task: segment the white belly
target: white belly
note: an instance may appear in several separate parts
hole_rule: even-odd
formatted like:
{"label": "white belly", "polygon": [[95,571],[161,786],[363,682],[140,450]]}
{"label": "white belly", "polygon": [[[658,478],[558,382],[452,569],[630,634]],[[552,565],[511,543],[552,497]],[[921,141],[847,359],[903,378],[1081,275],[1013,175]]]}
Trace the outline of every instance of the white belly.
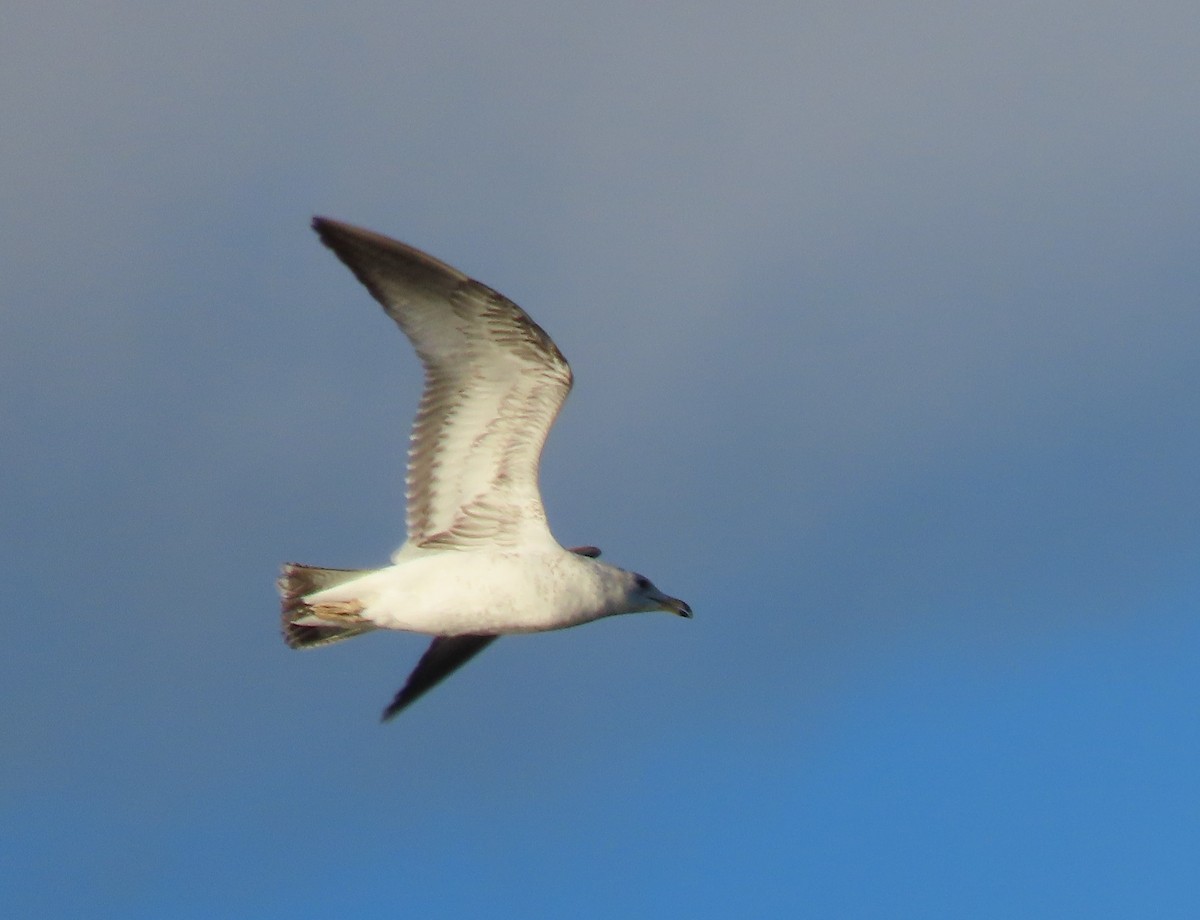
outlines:
{"label": "white belly", "polygon": [[411,556],[395,565],[308,597],[308,602],[356,600],[363,604],[362,616],[381,627],[436,635],[481,634],[540,631],[565,627],[595,619],[604,613],[598,584],[593,587],[589,563],[563,550],[534,554],[446,551]]}

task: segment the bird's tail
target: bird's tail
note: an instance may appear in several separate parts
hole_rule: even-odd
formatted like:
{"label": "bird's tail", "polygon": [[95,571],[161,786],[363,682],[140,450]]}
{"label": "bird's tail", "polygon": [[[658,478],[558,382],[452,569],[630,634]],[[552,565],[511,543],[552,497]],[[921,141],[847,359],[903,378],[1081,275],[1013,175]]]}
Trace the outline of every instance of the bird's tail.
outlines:
{"label": "bird's tail", "polygon": [[289,563],[284,565],[278,585],[282,600],[282,630],[285,643],[292,648],[312,648],[360,635],[375,628],[373,624],[361,617],[361,605],[355,603],[323,604],[312,605],[306,602],[305,597],[367,574],[371,570],[350,570],[323,568]]}

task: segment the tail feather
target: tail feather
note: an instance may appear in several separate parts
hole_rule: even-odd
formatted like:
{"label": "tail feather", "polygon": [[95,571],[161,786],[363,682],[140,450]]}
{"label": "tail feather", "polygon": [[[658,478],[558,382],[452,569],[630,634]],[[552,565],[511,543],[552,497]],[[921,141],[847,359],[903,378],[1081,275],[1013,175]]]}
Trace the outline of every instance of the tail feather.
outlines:
{"label": "tail feather", "polygon": [[351,570],[323,568],[289,563],[284,565],[278,586],[282,599],[282,629],[284,640],[290,648],[313,648],[353,637],[373,630],[375,626],[359,617],[360,608],[352,605],[310,605],[303,599],[309,595],[330,588],[366,574],[372,570]]}

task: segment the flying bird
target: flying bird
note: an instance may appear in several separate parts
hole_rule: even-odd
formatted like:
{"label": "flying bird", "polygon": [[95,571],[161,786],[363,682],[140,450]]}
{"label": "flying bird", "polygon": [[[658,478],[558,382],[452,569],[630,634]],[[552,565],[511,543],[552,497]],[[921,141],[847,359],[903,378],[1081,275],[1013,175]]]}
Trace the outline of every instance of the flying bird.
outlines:
{"label": "flying bird", "polygon": [[554,342],[521,308],[496,291],[423,252],[385,236],[318,216],[312,223],[322,242],[350,269],[410,340],[424,367],[424,388],[413,428],[407,468],[406,539],[383,569],[345,570],[286,563],[279,581],[284,639],[292,649],[321,646],[383,628],[431,635],[432,642],[382,716],[390,719],[502,635],[563,629],[612,615],[660,610],[691,618],[689,604],[661,592],[645,576],[600,562],[596,547],[563,548],[550,533],[538,485],[539,462],[546,437],[573,383],[572,371]]}

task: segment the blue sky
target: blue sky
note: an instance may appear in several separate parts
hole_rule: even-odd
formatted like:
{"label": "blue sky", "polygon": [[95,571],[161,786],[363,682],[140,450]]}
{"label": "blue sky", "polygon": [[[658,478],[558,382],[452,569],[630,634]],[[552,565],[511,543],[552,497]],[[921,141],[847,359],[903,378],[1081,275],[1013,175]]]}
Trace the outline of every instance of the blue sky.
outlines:
{"label": "blue sky", "polygon": [[[1197,11],[1188,3],[922,3],[598,4],[366,3],[336,4],[10,3],[0,35],[0,414],[7,640],[0,655],[0,891],[17,916],[156,917],[492,916],[1193,917],[1200,908],[1200,693],[1194,680],[1200,645],[1200,349],[1200,124],[1195,117]],[[274,580],[283,560],[347,567],[380,564],[403,536],[402,458],[421,377],[406,342],[307,227],[313,212],[350,220],[423,247],[516,299],[552,334],[575,368],[576,387],[546,450],[542,481],[552,525],[563,543],[593,543],[693,605],[697,618],[625,617],[553,635],[504,640],[389,726],[376,718],[424,647],[420,638],[378,635],[303,655],[280,642]]]}

